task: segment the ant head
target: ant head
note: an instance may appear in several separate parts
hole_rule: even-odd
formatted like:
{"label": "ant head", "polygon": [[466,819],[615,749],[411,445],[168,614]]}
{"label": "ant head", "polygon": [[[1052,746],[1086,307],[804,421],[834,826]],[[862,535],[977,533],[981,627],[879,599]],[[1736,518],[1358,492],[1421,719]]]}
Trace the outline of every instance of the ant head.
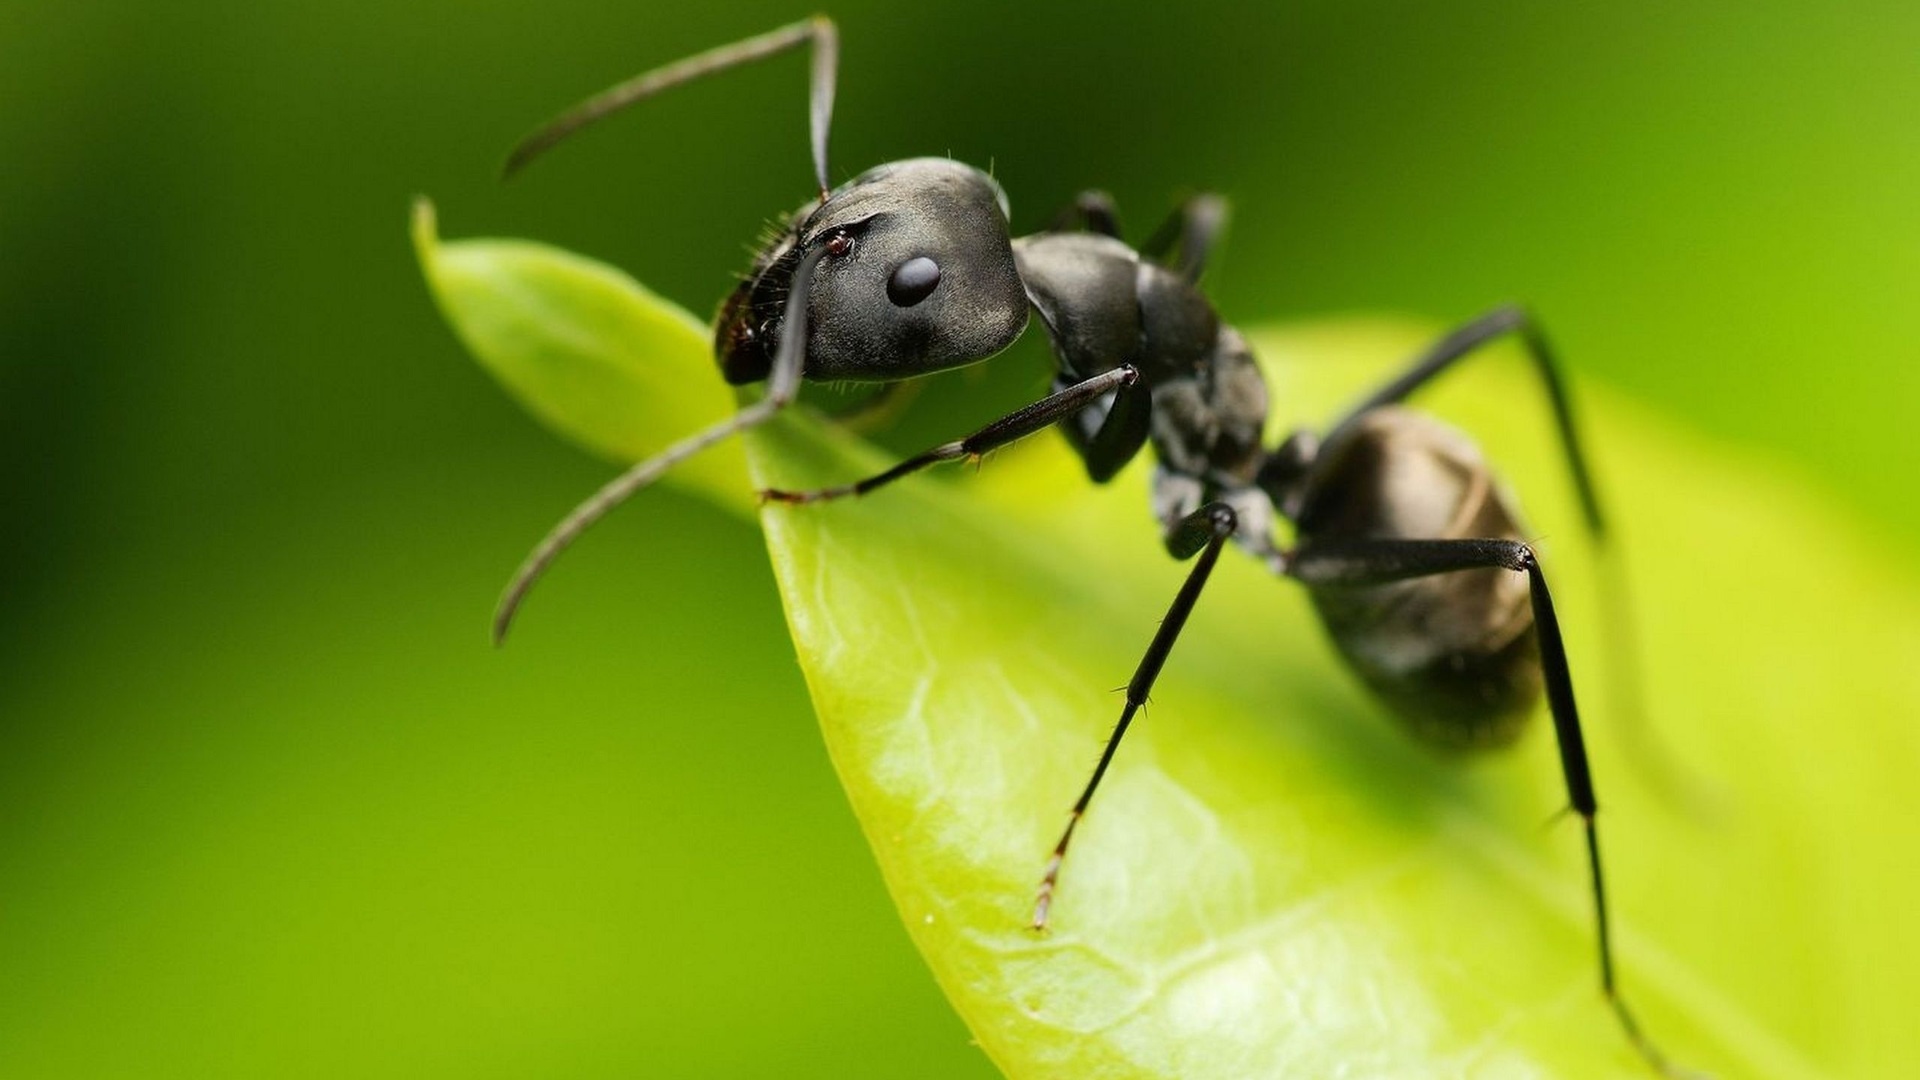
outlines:
{"label": "ant head", "polygon": [[980,361],[1011,345],[1025,327],[1029,303],[1010,248],[1005,195],[993,179],[977,169],[945,159],[923,158],[882,165],[863,173],[808,210],[757,258],[752,273],[723,305],[716,330],[716,350],[725,379],[737,385],[766,379],[782,331],[783,309],[795,267],[808,252],[823,251],[809,288],[805,374],[810,379],[892,381]]}

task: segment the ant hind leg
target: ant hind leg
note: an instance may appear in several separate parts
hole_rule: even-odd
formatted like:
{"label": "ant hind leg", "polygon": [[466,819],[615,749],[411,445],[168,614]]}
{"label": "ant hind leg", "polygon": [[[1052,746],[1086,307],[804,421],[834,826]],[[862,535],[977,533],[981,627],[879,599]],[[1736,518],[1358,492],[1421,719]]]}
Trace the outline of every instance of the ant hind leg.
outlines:
{"label": "ant hind leg", "polygon": [[1298,550],[1290,560],[1289,575],[1314,588],[1366,587],[1472,569],[1500,568],[1527,574],[1534,625],[1538,636],[1541,671],[1571,808],[1582,820],[1595,916],[1601,987],[1626,1036],[1643,1059],[1664,1077],[1691,1077],[1695,1075],[1673,1064],[1645,1033],[1618,988],[1596,821],[1598,807],[1562,635],[1546,580],[1532,549],[1520,541],[1501,539],[1442,539],[1438,540],[1375,540],[1319,545]]}

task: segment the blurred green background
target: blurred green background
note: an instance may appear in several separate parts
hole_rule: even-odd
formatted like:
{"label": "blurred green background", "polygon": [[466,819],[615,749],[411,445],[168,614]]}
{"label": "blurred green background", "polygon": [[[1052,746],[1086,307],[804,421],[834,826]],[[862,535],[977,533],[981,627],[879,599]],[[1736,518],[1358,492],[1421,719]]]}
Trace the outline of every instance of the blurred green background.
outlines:
{"label": "blurred green background", "polygon": [[[506,188],[493,180],[506,147],[558,107],[633,71],[804,15],[794,6],[618,3],[0,4],[0,1047],[5,1076],[991,1076],[906,942],[820,748],[756,533],[720,512],[666,491],[610,520],[541,591],[510,650],[486,647],[486,613],[506,573],[546,527],[608,472],[534,427],[461,353],[429,304],[406,245],[409,196],[433,194],[447,235],[532,235],[607,258],[700,313],[722,295],[762,222],[808,194],[802,65],[793,59],[681,92],[582,139]],[[1709,6],[1315,3],[1267,5],[836,5],[845,38],[834,174],[912,154],[945,154],[995,168],[1029,231],[1082,186],[1113,190],[1137,232],[1193,187],[1226,191],[1238,215],[1210,282],[1225,312],[1243,323],[1354,308],[1458,319],[1507,297],[1534,302],[1582,379],[1612,383],[1829,490],[1898,551],[1920,556],[1912,418],[1920,386],[1920,9],[1907,2]],[[1030,348],[921,398],[898,439],[950,432],[1040,384],[1045,357]]]}

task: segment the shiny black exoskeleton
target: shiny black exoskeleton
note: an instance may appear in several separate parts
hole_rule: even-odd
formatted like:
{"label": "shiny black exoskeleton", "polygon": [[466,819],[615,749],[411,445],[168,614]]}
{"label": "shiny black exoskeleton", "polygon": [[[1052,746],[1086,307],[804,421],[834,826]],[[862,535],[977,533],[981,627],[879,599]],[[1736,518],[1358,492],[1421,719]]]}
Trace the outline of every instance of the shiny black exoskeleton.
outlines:
{"label": "shiny black exoskeleton", "polygon": [[[1195,562],[1129,683],[1121,717],[1045,868],[1032,925],[1045,928],[1071,837],[1229,540],[1306,587],[1333,641],[1358,676],[1421,739],[1454,748],[1507,743],[1545,690],[1570,800],[1584,827],[1595,904],[1602,988],[1626,1033],[1651,1066],[1672,1072],[1617,993],[1595,822],[1597,806],[1564,649],[1546,579],[1481,455],[1467,437],[1402,405],[1405,397],[1493,339],[1518,337],[1541,376],[1591,531],[1603,525],[1558,370],[1539,328],[1520,308],[1498,308],[1440,340],[1323,434],[1296,432],[1272,448],[1263,444],[1268,392],[1245,339],[1222,320],[1196,285],[1225,213],[1220,199],[1193,198],[1138,250],[1122,241],[1111,202],[1096,192],[1081,196],[1049,232],[1011,239],[1005,193],[987,173],[950,160],[922,158],[879,166],[834,189],[827,184],[826,149],[839,45],[834,25],[819,17],[654,70],[585,102],[524,141],[509,162],[510,172],[581,126],[669,86],[804,45],[812,45],[812,147],[818,195],[787,220],[719,311],[714,345],[721,374],[730,384],[767,383],[763,399],[626,472],[584,503],[538,546],[507,591],[495,623],[502,636],[525,591],[565,545],[605,512],[690,454],[768,419],[792,402],[802,379],[890,383],[981,361],[1010,346],[1036,316],[1050,338],[1058,368],[1048,397],[875,475],[833,488],[762,493],[773,500],[798,505],[863,494],[937,462],[974,457],[1050,426],[1060,426],[1095,482],[1107,482],[1150,443],[1156,464],[1150,502],[1171,555]],[[1291,524],[1292,545],[1275,542],[1281,523]]]}

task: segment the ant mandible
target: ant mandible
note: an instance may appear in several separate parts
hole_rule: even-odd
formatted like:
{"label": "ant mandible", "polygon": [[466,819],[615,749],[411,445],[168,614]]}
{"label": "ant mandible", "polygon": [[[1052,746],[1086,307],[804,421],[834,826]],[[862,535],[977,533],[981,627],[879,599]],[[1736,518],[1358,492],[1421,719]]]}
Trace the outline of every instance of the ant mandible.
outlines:
{"label": "ant mandible", "polygon": [[[1031,927],[1044,930],[1069,844],[1138,709],[1142,707],[1229,539],[1307,590],[1336,647],[1362,680],[1421,739],[1453,748],[1491,748],[1512,742],[1544,688],[1572,810],[1582,821],[1595,914],[1601,987],[1627,1038],[1660,1073],[1678,1072],[1643,1032],[1618,990],[1595,820],[1598,809],[1561,633],[1543,571],[1477,448],[1461,434],[1399,403],[1492,340],[1518,337],[1545,389],[1589,532],[1604,535],[1603,519],[1559,370],[1540,327],[1524,309],[1501,306],[1446,335],[1322,434],[1297,430],[1272,450],[1262,445],[1268,394],[1249,347],[1196,287],[1226,211],[1218,197],[1191,198],[1138,250],[1122,242],[1112,201],[1098,191],[1081,195],[1050,231],[1012,239],[1005,194],[989,174],[949,159],[920,158],[880,165],[833,189],[828,183],[827,146],[838,62],[838,30],[819,16],[651,70],[589,99],[528,136],[508,158],[507,175],[582,127],[672,86],[810,44],[810,138],[818,195],[788,219],[719,310],[713,346],[729,384],[767,383],[760,401],[634,466],[582,503],[545,537],[515,574],[495,613],[494,638],[501,641],[528,590],[561,551],[609,510],[699,450],[765,422],[793,402],[802,380],[890,383],[982,361],[1011,346],[1037,312],[1058,361],[1051,394],[979,429],[847,485],[803,491],[765,490],[762,498],[795,506],[864,494],[936,463],[973,458],[1058,424],[1096,484],[1109,481],[1150,442],[1157,462],[1150,499],[1171,556],[1196,560],[1127,686],[1123,711],[1047,862],[1037,894]],[[1282,549],[1272,540],[1278,518],[1292,524],[1295,545]]]}

